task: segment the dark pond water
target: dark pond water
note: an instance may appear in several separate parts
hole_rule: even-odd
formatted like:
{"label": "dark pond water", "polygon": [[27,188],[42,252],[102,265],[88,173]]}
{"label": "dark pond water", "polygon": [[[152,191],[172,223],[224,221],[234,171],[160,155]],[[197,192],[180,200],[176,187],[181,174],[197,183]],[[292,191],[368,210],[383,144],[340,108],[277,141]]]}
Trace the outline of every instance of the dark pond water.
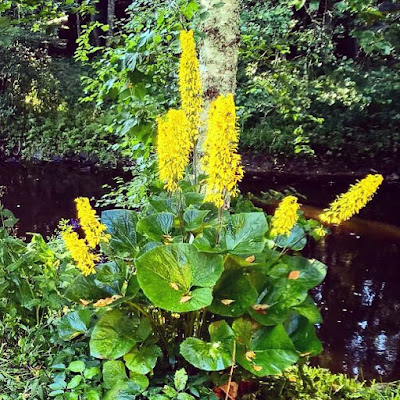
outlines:
{"label": "dark pond water", "polygon": [[[307,256],[319,259],[329,266],[328,278],[313,294],[322,310],[324,321],[319,330],[319,334],[324,344],[324,353],[313,362],[332,370],[370,378],[389,380],[400,379],[400,184],[385,182],[373,201],[360,214],[359,218],[339,229],[334,229],[332,234],[319,243],[310,243],[306,250]],[[51,234],[60,219],[74,217],[73,199],[79,196],[100,197],[103,192],[102,185],[113,181],[118,172],[113,170],[103,171],[63,163],[39,165],[0,164],[0,185],[6,188],[3,200],[5,207],[11,209],[20,220],[18,231],[21,236],[28,232],[39,232],[45,235]],[[266,175],[262,176],[247,176],[241,191],[257,193],[270,189],[283,190],[290,185],[308,198],[302,202],[310,207],[308,211],[311,215],[327,205],[337,194],[346,190],[354,178],[344,177],[327,177],[315,178],[297,175]]]}

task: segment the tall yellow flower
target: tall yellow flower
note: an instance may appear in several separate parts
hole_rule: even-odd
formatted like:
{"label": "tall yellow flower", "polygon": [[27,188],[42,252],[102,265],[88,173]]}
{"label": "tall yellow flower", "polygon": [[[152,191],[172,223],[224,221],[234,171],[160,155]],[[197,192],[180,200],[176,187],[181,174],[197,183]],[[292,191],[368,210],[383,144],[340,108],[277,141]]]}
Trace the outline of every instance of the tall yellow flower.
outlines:
{"label": "tall yellow flower", "polygon": [[205,200],[214,203],[218,208],[223,206],[226,195],[234,196],[238,193],[237,184],[243,177],[244,173],[241,163],[241,156],[237,153],[238,143],[238,133],[236,113],[233,95],[229,94],[225,96],[221,95],[211,104],[209,112],[207,132],[204,144],[204,158],[202,159],[203,169],[207,176],[206,193]]}
{"label": "tall yellow flower", "polygon": [[83,229],[88,246],[94,249],[100,242],[108,242],[110,235],[105,234],[107,227],[99,222],[96,216],[96,212],[91,206],[88,198],[84,197],[78,197],[75,201],[77,209],[77,214],[80,224],[81,228]]}
{"label": "tall yellow flower", "polygon": [[373,175],[371,174],[365,178],[353,185],[351,185],[349,190],[345,193],[337,197],[330,205],[329,209],[326,209],[320,216],[321,221],[333,224],[338,224],[349,219],[360,211],[371,199],[383,181],[382,175],[378,174]]}
{"label": "tall yellow flower", "polygon": [[73,227],[65,225],[61,227],[62,231],[61,234],[67,248],[72,258],[75,262],[77,268],[81,270],[83,275],[87,276],[95,272],[95,263],[99,261],[100,259],[98,255],[91,253],[90,249],[87,245],[87,243],[84,239],[80,239],[77,233],[72,230]]}
{"label": "tall yellow flower", "polygon": [[300,206],[298,203],[298,199],[294,196],[286,196],[280,203],[274,214],[272,222],[271,236],[285,235],[289,236],[292,229],[297,222],[299,217],[297,212]]}
{"label": "tall yellow flower", "polygon": [[194,38],[192,29],[189,31],[181,31],[180,36],[180,43],[182,52],[179,65],[179,90],[181,98],[182,109],[185,114],[188,121],[187,129],[190,140],[193,143],[197,136],[200,122],[200,115],[202,107],[202,90],[200,77],[199,62],[197,58]]}
{"label": "tall yellow flower", "polygon": [[165,189],[171,192],[178,190],[178,183],[183,178],[185,170],[189,162],[189,158],[191,149],[191,142],[188,135],[187,128],[187,120],[185,114],[182,110],[178,110],[170,109],[166,115],[157,119],[158,130],[157,147],[157,152],[159,175],[160,179],[165,183]]}

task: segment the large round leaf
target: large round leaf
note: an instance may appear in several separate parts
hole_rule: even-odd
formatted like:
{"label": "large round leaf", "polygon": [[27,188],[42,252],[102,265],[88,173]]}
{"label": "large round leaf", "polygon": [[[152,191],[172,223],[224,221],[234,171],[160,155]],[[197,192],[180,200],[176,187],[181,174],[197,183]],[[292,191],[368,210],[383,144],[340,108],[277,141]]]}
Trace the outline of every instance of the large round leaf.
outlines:
{"label": "large round leaf", "polygon": [[249,314],[257,321],[266,326],[273,326],[281,323],[285,320],[289,313],[289,309],[302,303],[307,298],[307,290],[293,280],[289,280],[285,278],[277,279],[271,279],[270,277],[264,289],[260,295],[257,303],[252,305],[248,309]]}
{"label": "large round leaf", "polygon": [[140,323],[140,319],[136,317],[130,317],[118,310],[112,310],[103,315],[98,322],[93,330],[90,341],[90,352],[91,356],[102,359],[116,359],[123,356],[131,350],[138,340],[136,335],[136,331]]}
{"label": "large round leaf", "polygon": [[320,284],[325,278],[327,271],[327,266],[318,260],[312,259],[311,260],[300,256],[284,256],[281,263],[278,264],[270,270],[269,275],[278,278],[285,278],[294,282],[299,286],[305,289],[311,289]]}
{"label": "large round leaf", "polygon": [[261,327],[249,320],[243,319],[239,319],[234,322],[233,327],[236,336],[237,344],[237,361],[246,369],[255,375],[260,376],[264,376],[278,374],[291,365],[297,362],[299,357],[293,344],[282,324],[272,328]]}
{"label": "large round leaf", "polygon": [[62,317],[58,325],[58,332],[62,340],[69,341],[82,334],[86,334],[89,328],[91,319],[91,314],[90,310],[86,309],[83,309],[71,312]]}
{"label": "large round leaf", "polygon": [[118,360],[111,360],[104,363],[103,368],[103,379],[105,388],[110,389],[114,386],[119,382],[124,381],[128,379],[126,372],[125,366],[123,362]]}
{"label": "large round leaf", "polygon": [[220,315],[230,317],[237,317],[243,315],[248,307],[256,302],[258,294],[256,290],[249,281],[248,277],[244,274],[244,270],[237,269],[235,270],[225,270],[213,291],[213,302],[209,308],[210,312]]}
{"label": "large round leaf", "polygon": [[126,367],[131,371],[136,373],[145,375],[146,374],[153,370],[157,362],[157,358],[162,354],[160,348],[154,344],[150,346],[144,346],[139,348],[135,348],[125,355],[124,359],[126,363]]}
{"label": "large round leaf", "polygon": [[170,233],[174,223],[174,214],[167,212],[161,212],[152,214],[140,220],[137,224],[137,231],[152,240],[157,241],[163,241],[164,236]]}
{"label": "large round leaf", "polygon": [[183,219],[185,222],[185,230],[189,232],[193,232],[198,230],[204,226],[204,221],[205,217],[209,214],[210,210],[200,210],[193,208],[189,208],[184,212]]}
{"label": "large round leaf", "polygon": [[232,357],[231,352],[218,342],[214,343],[208,343],[196,338],[188,338],[181,344],[180,351],[183,357],[194,366],[202,370],[211,371],[219,371],[228,368],[232,362]]}
{"label": "large round leaf", "polygon": [[264,212],[252,212],[250,213],[241,213],[232,215],[227,225],[224,238],[227,248],[231,254],[251,254],[260,253],[263,251],[266,240],[265,235],[268,229],[268,224]]}
{"label": "large round leaf", "polygon": [[233,332],[229,325],[224,321],[217,321],[209,325],[209,331],[211,340],[210,344],[199,339],[193,338],[188,338],[181,344],[180,349],[181,355],[191,364],[200,369],[210,371],[215,371],[224,370],[232,364],[232,352],[234,336]]}
{"label": "large round leaf", "polygon": [[288,333],[296,348],[302,356],[315,356],[321,353],[323,349],[322,345],[316,333],[315,326],[311,323],[304,317],[295,315],[293,315],[290,319],[287,324]]}
{"label": "large round leaf", "polygon": [[200,309],[211,304],[212,300],[212,288],[223,272],[223,261],[222,256],[203,253],[199,252],[192,244],[180,244],[157,247],[140,256],[136,261],[138,281],[145,295],[157,306],[166,310],[176,312],[185,312]]}
{"label": "large round leaf", "polygon": [[112,389],[108,391],[104,397],[104,400],[135,400],[138,394],[142,392],[148,387],[149,383],[147,377],[143,375],[133,374],[129,380],[120,381],[115,384]]}
{"label": "large round leaf", "polygon": [[292,229],[289,235],[281,235],[277,236],[274,240],[277,246],[281,248],[289,248],[295,251],[303,250],[307,243],[307,239],[306,234],[303,228],[299,225],[295,225]]}
{"label": "large round leaf", "polygon": [[129,210],[116,209],[112,210],[103,211],[101,215],[101,222],[107,226],[107,231],[112,235],[109,245],[111,252],[117,256],[126,258],[135,256],[137,249],[137,236],[136,232],[137,216],[136,212]]}
{"label": "large round leaf", "polygon": [[291,308],[291,311],[296,313],[306,318],[313,324],[321,323],[322,321],[322,317],[319,309],[310,295],[308,295],[305,301],[302,303],[298,305]]}

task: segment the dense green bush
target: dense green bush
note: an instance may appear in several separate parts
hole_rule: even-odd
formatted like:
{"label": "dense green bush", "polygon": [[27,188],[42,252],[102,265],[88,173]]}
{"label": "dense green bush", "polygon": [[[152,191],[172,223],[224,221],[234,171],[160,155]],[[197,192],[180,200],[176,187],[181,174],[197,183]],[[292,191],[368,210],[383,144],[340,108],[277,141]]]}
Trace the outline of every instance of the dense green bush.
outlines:
{"label": "dense green bush", "polygon": [[80,153],[95,154],[106,162],[113,158],[107,150],[111,142],[101,123],[102,116],[89,107],[82,107],[78,100],[82,93],[80,75],[84,72],[81,66],[67,58],[50,56],[49,50],[54,44],[54,39],[27,31],[22,28],[7,25],[1,30],[4,34],[0,46],[0,143],[3,154],[23,158],[49,159],[53,156],[62,156]]}
{"label": "dense green bush", "polygon": [[[393,160],[397,157],[399,149],[399,116],[400,76],[399,69],[398,14],[379,12],[378,2],[366,0],[361,2],[342,1],[326,5],[318,1],[283,2],[267,1],[256,5],[250,1],[245,3],[241,16],[242,38],[238,92],[239,104],[243,106],[242,123],[243,133],[242,146],[287,156],[293,151],[313,151],[319,156],[336,157],[356,162],[364,159]],[[298,9],[292,7],[295,2]]]}

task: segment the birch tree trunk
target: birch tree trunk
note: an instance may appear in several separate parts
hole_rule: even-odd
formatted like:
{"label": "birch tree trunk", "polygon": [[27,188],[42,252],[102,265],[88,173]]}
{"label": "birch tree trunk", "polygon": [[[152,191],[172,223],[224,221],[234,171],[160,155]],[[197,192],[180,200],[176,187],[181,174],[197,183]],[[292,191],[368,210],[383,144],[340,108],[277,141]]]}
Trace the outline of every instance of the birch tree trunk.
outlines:
{"label": "birch tree trunk", "polygon": [[[197,160],[200,160],[203,153],[202,149],[206,131],[206,124],[209,106],[220,94],[224,95],[235,92],[237,79],[238,55],[240,38],[239,23],[239,18],[240,0],[200,0],[201,5],[207,13],[207,17],[203,22],[200,28],[205,37],[202,41],[200,49],[200,68],[204,97],[204,107],[202,115],[202,126],[198,140],[197,147]],[[200,170],[200,165],[198,165],[196,170]]]}
{"label": "birch tree trunk", "polygon": [[115,9],[115,0],[108,0],[107,15],[107,23],[109,27],[108,35],[110,39],[112,36],[114,31],[114,27]]}

